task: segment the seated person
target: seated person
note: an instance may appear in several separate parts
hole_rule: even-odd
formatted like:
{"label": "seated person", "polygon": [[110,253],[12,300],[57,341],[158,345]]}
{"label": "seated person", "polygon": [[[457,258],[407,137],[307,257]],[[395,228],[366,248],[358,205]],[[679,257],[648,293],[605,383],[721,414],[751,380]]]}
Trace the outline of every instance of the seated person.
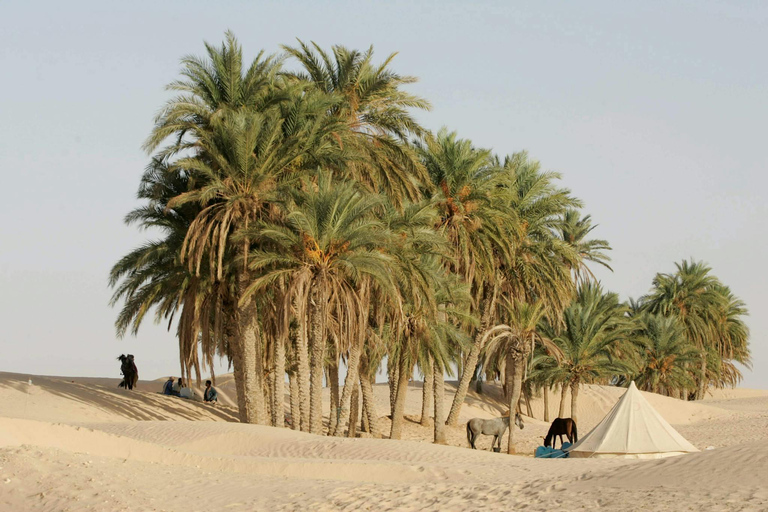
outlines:
{"label": "seated person", "polygon": [[218,399],[217,391],[212,386],[211,380],[207,380],[205,389],[204,394],[204,401],[207,403],[217,403]]}
{"label": "seated person", "polygon": [[184,387],[182,378],[180,377],[177,381],[177,382],[173,384],[172,390],[172,394],[175,396],[180,396],[181,390]]}
{"label": "seated person", "polygon": [[163,394],[166,395],[174,395],[173,387],[174,385],[174,379],[173,377],[169,377],[168,381],[165,382],[163,389]]}

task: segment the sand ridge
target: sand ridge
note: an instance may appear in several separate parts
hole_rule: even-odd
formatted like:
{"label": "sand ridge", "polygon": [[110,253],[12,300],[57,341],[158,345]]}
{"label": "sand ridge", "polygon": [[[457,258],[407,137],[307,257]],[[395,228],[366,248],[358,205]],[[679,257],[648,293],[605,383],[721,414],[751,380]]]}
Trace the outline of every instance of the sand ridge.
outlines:
{"label": "sand ridge", "polygon": [[[768,508],[763,476],[768,463],[768,393],[754,392],[713,397],[705,402],[689,403],[646,393],[646,397],[680,432],[701,449],[716,445],[717,449],[660,461],[588,460],[540,460],[525,456],[508,456],[487,451],[491,438],[482,439],[483,450],[467,449],[463,421],[473,416],[492,417],[502,406],[497,387],[486,385],[482,394],[471,393],[458,428],[448,428],[449,447],[429,444],[430,428],[418,426],[421,392],[420,383],[411,383],[406,408],[405,440],[328,438],[289,430],[237,423],[233,406],[213,406],[158,394],[162,381],[141,382],[138,391],[117,390],[117,379],[83,379],[0,373],[0,510],[506,510],[524,507],[528,510],[602,508],[606,510],[646,510],[651,501],[655,510],[762,510]],[[621,394],[621,389],[589,386],[580,394],[583,434],[601,419]],[[539,443],[547,424],[541,420],[541,398],[531,401],[536,419],[526,418],[526,429],[515,433],[523,454]],[[388,404],[387,385],[375,386],[380,415]],[[226,376],[218,386],[228,393]],[[551,413],[557,406],[557,399],[550,397]]]}

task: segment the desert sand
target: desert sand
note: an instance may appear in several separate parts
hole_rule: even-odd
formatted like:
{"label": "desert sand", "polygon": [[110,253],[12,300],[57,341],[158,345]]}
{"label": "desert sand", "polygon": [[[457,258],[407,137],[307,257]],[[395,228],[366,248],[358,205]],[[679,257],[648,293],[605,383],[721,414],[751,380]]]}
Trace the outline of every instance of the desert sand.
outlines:
{"label": "desert sand", "polygon": [[[0,372],[0,510],[186,511],[251,510],[523,510],[767,510],[768,502],[768,391],[738,389],[715,391],[704,401],[693,403],[645,393],[650,403],[701,452],[662,460],[543,460],[530,457],[546,432],[541,397],[531,401],[535,419],[525,417],[525,430],[516,430],[518,457],[488,452],[492,438],[482,437],[477,451],[468,449],[463,423],[472,417],[497,417],[504,408],[497,388],[487,384],[482,395],[471,393],[462,412],[462,424],[448,430],[448,446],[431,445],[431,428],[420,426],[421,383],[410,384],[403,440],[329,438],[283,429],[237,423],[231,376],[218,377],[219,406],[157,394],[163,381],[140,381],[138,391],[117,389],[118,379],[44,377]],[[579,430],[582,437],[603,418],[624,391],[617,388],[587,385],[580,395]],[[376,386],[379,416],[388,433],[388,387],[384,384]],[[551,418],[555,417],[558,397],[550,396]],[[446,402],[452,397],[452,383],[446,383]]]}

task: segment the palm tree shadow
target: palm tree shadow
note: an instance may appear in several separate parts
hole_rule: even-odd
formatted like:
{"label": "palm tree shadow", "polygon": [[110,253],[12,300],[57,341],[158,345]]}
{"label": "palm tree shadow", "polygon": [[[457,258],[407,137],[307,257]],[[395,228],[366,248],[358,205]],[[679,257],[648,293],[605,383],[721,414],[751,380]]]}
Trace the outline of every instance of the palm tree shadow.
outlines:
{"label": "palm tree shadow", "polygon": [[[236,412],[227,406],[212,406],[193,400],[164,395],[158,392],[135,390],[130,391],[117,388],[118,379],[115,379],[115,389],[99,384],[44,377],[37,377],[34,385],[45,392],[71,401],[131,420],[140,421],[162,420],[218,421],[239,422]],[[26,375],[16,378],[11,378],[0,384],[2,386],[25,392],[27,388]],[[159,385],[155,382],[139,382],[139,388],[149,388]]]}

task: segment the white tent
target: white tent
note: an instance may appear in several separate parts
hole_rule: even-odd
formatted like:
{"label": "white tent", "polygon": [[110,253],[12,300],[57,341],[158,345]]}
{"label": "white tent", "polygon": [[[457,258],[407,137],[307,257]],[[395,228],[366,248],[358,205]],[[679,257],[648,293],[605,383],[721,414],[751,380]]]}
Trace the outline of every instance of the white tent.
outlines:
{"label": "white tent", "polygon": [[591,431],[568,450],[571,457],[610,457],[633,458],[660,458],[700,451],[685,439],[650,405],[632,382],[629,388],[603,420]]}

